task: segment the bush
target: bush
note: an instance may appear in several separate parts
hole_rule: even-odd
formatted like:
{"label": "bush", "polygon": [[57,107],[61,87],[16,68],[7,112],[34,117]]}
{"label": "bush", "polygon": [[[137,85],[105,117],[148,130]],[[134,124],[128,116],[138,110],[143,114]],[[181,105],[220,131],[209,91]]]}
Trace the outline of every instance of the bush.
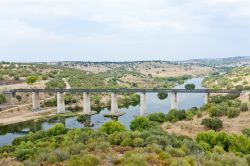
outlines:
{"label": "bush", "polygon": [[108,121],[103,124],[100,128],[100,130],[108,134],[112,134],[116,132],[126,131],[125,130],[125,126],[120,123],[121,122],[110,120],[112,121]]}
{"label": "bush", "polygon": [[247,136],[250,137],[250,128],[244,128],[243,130],[242,128],[242,133]]}
{"label": "bush", "polygon": [[86,154],[80,157],[77,157],[75,156],[71,158],[71,159],[66,162],[66,166],[81,166],[79,165],[86,166],[96,166],[100,164],[100,161],[95,155],[91,154]]}
{"label": "bush", "polygon": [[248,108],[247,103],[242,103],[240,107],[240,111],[243,112],[249,111],[248,110]]}
{"label": "bush", "polygon": [[36,76],[28,76],[26,79],[26,83],[32,85],[30,84],[34,84],[37,80],[38,81],[39,78]]}
{"label": "bush", "polygon": [[36,152],[36,149],[33,144],[30,141],[26,143],[24,142],[23,142],[16,148],[15,152],[17,159],[22,161],[26,159],[30,158],[34,156]]}
{"label": "bush", "polygon": [[148,129],[150,128],[152,123],[150,123],[150,122],[146,117],[138,116],[136,118],[131,121],[130,125],[130,129],[133,130],[139,130],[139,131],[143,130]]}
{"label": "bush", "polygon": [[209,116],[212,117],[219,117],[225,115],[227,110],[227,107],[224,107],[220,105],[216,105],[212,106],[211,108],[209,108],[208,112],[209,110]]}
{"label": "bush", "polygon": [[186,84],[185,87],[185,89],[190,90],[191,90],[195,89],[195,84]]}
{"label": "bush", "polygon": [[0,104],[2,104],[6,102],[7,101],[5,96],[2,94],[0,94]]}
{"label": "bush", "polygon": [[203,125],[208,128],[210,129],[217,130],[223,127],[223,123],[220,119],[214,118],[204,118],[206,119],[202,119],[201,125]]}
{"label": "bush", "polygon": [[127,152],[125,155],[125,159],[122,161],[122,165],[129,166],[148,166],[148,164],[146,160],[147,160],[147,156],[145,156],[145,154]]}
{"label": "bush", "polygon": [[21,99],[23,98],[19,95],[16,95],[16,99],[19,101],[23,100]]}
{"label": "bush", "polygon": [[217,132],[210,130],[212,131],[203,132],[199,133],[196,138],[197,141],[200,145],[202,142],[203,146],[204,144],[208,144],[211,149],[217,145],[223,147],[224,150],[228,152],[229,151],[231,151],[240,154],[249,154],[250,152],[250,138],[246,136],[242,135],[233,134],[229,134],[224,132]]}
{"label": "bush", "polygon": [[167,117],[164,113],[160,112],[156,113],[153,113],[149,115],[148,114],[148,119],[151,121],[155,121],[160,123],[165,122]]}
{"label": "bush", "polygon": [[183,110],[171,109],[168,113],[166,119],[168,120],[166,121],[175,122],[181,120],[186,119],[186,115],[185,110]]}
{"label": "bush", "polygon": [[53,99],[49,99],[45,101],[44,102],[44,106],[49,107],[53,107],[57,105],[57,99],[55,98],[51,98]]}
{"label": "bush", "polygon": [[88,116],[86,115],[80,115],[77,117],[77,121],[82,123],[86,121],[87,119],[88,121]]}
{"label": "bush", "polygon": [[237,85],[236,84],[235,89],[239,90],[243,90],[245,88],[241,85]]}
{"label": "bush", "polygon": [[143,146],[144,140],[142,137],[142,134],[138,131],[126,131],[122,132],[117,133],[119,132],[117,132],[113,134],[112,133],[109,137],[109,141],[112,142],[110,143],[115,145],[130,146],[139,147]]}
{"label": "bush", "polygon": [[46,87],[47,89],[60,88],[65,88],[66,86],[65,82],[61,79],[57,79],[59,78],[51,80],[50,81],[46,83]]}
{"label": "bush", "polygon": [[240,110],[237,108],[231,107],[229,108],[228,109],[227,114],[228,118],[232,118],[236,117],[240,114]]}
{"label": "bush", "polygon": [[53,126],[54,127],[49,128],[47,132],[49,134],[47,135],[54,136],[66,133],[67,130],[65,128],[63,123],[59,123]]}

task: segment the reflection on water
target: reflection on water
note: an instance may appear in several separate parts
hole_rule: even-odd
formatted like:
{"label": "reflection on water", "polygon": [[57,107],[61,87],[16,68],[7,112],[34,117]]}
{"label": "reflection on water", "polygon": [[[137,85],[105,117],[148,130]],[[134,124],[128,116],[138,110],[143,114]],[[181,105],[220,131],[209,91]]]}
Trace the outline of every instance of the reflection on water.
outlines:
{"label": "reflection on water", "polygon": [[[34,120],[0,127],[0,146],[10,144],[14,138],[18,137],[25,134],[43,129],[47,129],[57,123],[63,123],[68,128],[82,128],[83,126],[97,128],[101,125],[106,121],[112,119],[102,116],[110,111],[107,109],[103,109],[97,114],[90,116],[82,123],[78,122],[76,117],[64,117],[54,118],[46,120],[40,121]],[[157,93],[147,93],[147,107],[148,113],[158,112],[162,112],[167,113],[170,108],[170,102],[171,94],[167,99],[163,100],[158,99]],[[202,106],[204,94],[178,94],[178,105],[177,103],[179,109],[185,109],[193,107],[198,107]],[[127,113],[117,119],[122,123],[128,128],[131,120],[137,115],[139,115],[139,105],[135,106],[127,106],[127,108],[122,108],[118,110]],[[185,83],[194,83],[196,86],[196,88],[202,88],[201,84],[202,78],[194,78],[186,81]],[[176,89],[180,88],[184,88],[184,84],[183,85],[179,85],[175,87]]]}

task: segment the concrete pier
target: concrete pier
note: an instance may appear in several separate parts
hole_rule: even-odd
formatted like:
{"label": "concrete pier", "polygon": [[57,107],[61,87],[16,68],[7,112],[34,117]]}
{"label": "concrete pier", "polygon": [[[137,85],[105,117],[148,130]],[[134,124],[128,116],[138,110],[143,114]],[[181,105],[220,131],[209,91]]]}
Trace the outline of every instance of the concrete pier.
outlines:
{"label": "concrete pier", "polygon": [[208,103],[209,101],[210,93],[206,93],[204,96],[204,105]]}
{"label": "concrete pier", "polygon": [[65,108],[64,93],[63,92],[57,92],[57,113],[64,113],[65,112]]}
{"label": "concrete pier", "polygon": [[84,92],[83,95],[83,114],[86,115],[92,115],[98,113],[94,111],[91,111],[91,106],[90,97],[90,93],[86,92]]}
{"label": "concrete pier", "polygon": [[113,92],[111,94],[111,112],[108,114],[103,115],[106,117],[117,117],[125,114],[125,113],[118,111],[118,97],[117,93]]}
{"label": "concrete pier", "polygon": [[176,92],[172,92],[171,95],[171,109],[176,109],[177,107],[177,93]]}
{"label": "concrete pier", "polygon": [[142,116],[146,114],[147,110],[146,94],[147,93],[140,93],[140,110],[139,115]]}
{"label": "concrete pier", "polygon": [[40,106],[39,93],[37,92],[32,92],[32,111],[39,111],[41,109]]}
{"label": "concrete pier", "polygon": [[114,114],[117,112],[118,112],[118,106],[117,93],[111,93],[111,113]]}

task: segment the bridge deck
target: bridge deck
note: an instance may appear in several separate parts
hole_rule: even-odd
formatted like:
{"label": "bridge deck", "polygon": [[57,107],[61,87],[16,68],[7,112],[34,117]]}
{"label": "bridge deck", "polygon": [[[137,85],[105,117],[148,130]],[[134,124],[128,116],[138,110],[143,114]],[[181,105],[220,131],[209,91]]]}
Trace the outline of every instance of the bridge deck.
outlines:
{"label": "bridge deck", "polygon": [[84,92],[95,93],[111,93],[109,92],[122,93],[126,92],[133,93],[138,93],[136,92],[143,93],[141,92],[148,93],[154,93],[161,92],[172,93],[170,92],[177,93],[241,93],[242,91],[243,90],[230,89],[232,90],[224,89],[195,89],[191,90],[183,89],[11,89],[13,90],[4,91],[2,92],[7,94],[12,93],[12,94],[18,92],[49,92],[54,93],[59,92],[80,93]]}

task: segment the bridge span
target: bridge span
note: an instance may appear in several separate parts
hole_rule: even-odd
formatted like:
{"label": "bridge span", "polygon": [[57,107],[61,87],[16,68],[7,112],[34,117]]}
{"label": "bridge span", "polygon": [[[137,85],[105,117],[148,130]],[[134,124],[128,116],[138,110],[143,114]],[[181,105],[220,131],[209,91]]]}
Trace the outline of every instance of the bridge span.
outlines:
{"label": "bridge span", "polygon": [[118,98],[118,93],[139,93],[140,95],[140,115],[144,115],[147,111],[146,93],[157,93],[161,92],[166,93],[171,93],[171,107],[172,109],[177,108],[177,94],[180,93],[203,93],[205,94],[204,99],[204,104],[208,103],[210,94],[215,93],[219,94],[222,93],[229,93],[240,94],[244,91],[240,90],[232,89],[195,89],[191,90],[183,89],[154,89],[156,88],[150,89],[127,89],[122,88],[118,89],[14,89],[3,91],[1,93],[10,95],[13,97],[18,93],[32,93],[32,105],[33,111],[36,111],[41,110],[39,97],[39,93],[57,93],[57,113],[64,113],[65,111],[64,93],[83,93],[83,114],[90,115],[95,114],[95,112],[91,111],[90,102],[90,94],[93,93],[110,93],[111,95],[111,110],[110,114],[107,115],[110,116],[119,116],[123,114],[123,113],[118,111],[118,103],[117,96]]}

